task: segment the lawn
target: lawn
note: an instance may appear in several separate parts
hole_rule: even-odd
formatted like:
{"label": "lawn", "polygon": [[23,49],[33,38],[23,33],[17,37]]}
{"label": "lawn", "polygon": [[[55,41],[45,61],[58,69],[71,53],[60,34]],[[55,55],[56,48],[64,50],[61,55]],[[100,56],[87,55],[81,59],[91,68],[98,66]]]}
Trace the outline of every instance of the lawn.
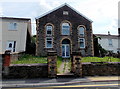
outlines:
{"label": "lawn", "polygon": [[[24,55],[20,58],[18,59],[20,60],[14,61],[13,60],[12,64],[27,64],[40,63],[47,63],[47,57],[38,57],[30,55]],[[120,62],[120,59],[119,58],[107,57],[99,58],[101,57],[83,57],[82,60],[82,62]],[[59,68],[62,62],[62,58],[61,57],[57,57],[57,65]]]}
{"label": "lawn", "polygon": [[45,57],[38,57],[30,55],[26,55],[28,54],[24,55],[20,58],[18,59],[20,60],[14,61],[10,64],[28,64],[41,63],[47,63],[47,58]]}
{"label": "lawn", "polygon": [[107,57],[83,57],[82,60],[82,62],[120,62],[120,59],[119,58]]}

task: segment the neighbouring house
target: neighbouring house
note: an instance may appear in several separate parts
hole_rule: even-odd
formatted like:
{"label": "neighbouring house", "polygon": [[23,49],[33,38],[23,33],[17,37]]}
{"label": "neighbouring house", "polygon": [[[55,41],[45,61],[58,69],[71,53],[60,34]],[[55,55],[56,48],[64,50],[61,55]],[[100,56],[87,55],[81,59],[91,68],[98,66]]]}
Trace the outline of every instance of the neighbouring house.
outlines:
{"label": "neighbouring house", "polygon": [[47,56],[47,52],[50,51],[56,51],[58,56],[60,56],[64,58],[67,58],[71,56],[72,52],[81,52],[82,56],[94,56],[93,43],[92,23],[92,21],[82,14],[77,11],[73,8],[67,4],[64,4],[60,6],[59,7],[54,9],[43,15],[36,18],[36,27],[37,33],[36,50],[36,55],[39,56]]}
{"label": "neighbouring house", "polygon": [[119,51],[120,53],[120,45],[119,47],[120,43],[120,40],[118,35],[111,35],[109,31],[107,36],[107,34],[93,34],[96,36],[101,38],[102,39],[98,39],[98,43],[106,50],[109,52],[116,53]]}
{"label": "neighbouring house", "polygon": [[13,53],[25,52],[26,50],[26,42],[28,37],[31,36],[31,19],[27,18],[22,18],[6,17],[0,17],[0,26],[1,24],[0,28],[1,26],[0,31],[0,54],[4,54],[6,50],[11,50],[12,54]]}

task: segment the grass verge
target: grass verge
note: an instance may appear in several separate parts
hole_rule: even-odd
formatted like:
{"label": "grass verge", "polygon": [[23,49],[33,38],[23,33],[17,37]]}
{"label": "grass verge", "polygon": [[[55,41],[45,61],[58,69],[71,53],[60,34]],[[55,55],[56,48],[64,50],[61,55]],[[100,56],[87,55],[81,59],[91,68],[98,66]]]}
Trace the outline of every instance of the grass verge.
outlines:
{"label": "grass verge", "polygon": [[120,62],[120,59],[119,58],[107,57],[102,57],[104,58],[98,57],[83,57],[82,60],[82,62]]}
{"label": "grass verge", "polygon": [[20,60],[14,61],[10,64],[28,64],[41,63],[47,63],[47,58],[45,57],[39,57],[26,54],[24,55],[23,56],[18,59]]}
{"label": "grass verge", "polygon": [[[47,57],[39,57],[26,54],[24,55],[20,58],[18,58],[20,59],[16,61],[12,61],[11,65],[12,64],[28,64],[41,63],[47,63]],[[99,58],[101,57],[82,57],[82,62],[120,62],[120,59],[119,58],[107,57]],[[62,57],[57,57],[57,67],[59,68],[63,61]],[[70,66],[70,63],[69,64]]]}

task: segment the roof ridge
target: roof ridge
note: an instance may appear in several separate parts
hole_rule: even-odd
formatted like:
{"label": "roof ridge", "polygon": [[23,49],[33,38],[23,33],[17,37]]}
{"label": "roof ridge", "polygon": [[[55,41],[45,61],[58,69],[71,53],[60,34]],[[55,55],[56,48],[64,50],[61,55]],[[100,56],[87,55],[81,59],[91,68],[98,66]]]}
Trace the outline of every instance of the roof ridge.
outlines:
{"label": "roof ridge", "polygon": [[5,19],[22,19],[27,20],[31,20],[31,18],[27,18],[21,17],[5,17],[7,16],[3,17],[4,16],[0,17],[0,18]]}
{"label": "roof ridge", "polygon": [[120,36],[118,35],[114,35],[102,34],[93,34],[95,35],[106,36]]}

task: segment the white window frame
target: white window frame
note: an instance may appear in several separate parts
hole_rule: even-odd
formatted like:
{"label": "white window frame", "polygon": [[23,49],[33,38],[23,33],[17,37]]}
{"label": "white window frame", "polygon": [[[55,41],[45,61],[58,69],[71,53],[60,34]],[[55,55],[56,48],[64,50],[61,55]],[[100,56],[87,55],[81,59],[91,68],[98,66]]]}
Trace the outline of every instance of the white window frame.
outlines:
{"label": "white window frame", "polygon": [[[69,23],[65,22],[66,23],[62,23],[62,35],[70,35],[70,27]],[[69,33],[65,34],[64,31],[65,30],[69,30]],[[68,29],[64,28],[64,26],[68,26]]]}
{"label": "white window frame", "polygon": [[[85,39],[86,38],[79,38],[79,47],[81,48],[85,48]],[[82,39],[83,41],[84,47],[80,47],[80,40]]]}
{"label": "white window frame", "polygon": [[[85,28],[83,26],[80,26],[78,30],[79,31],[78,33],[79,33],[79,36],[84,37],[85,34]],[[80,28],[83,28],[82,31],[81,30]],[[84,29],[84,30],[83,30]]]}
{"label": "white window frame", "polygon": [[17,23],[15,22],[10,22],[9,25],[9,30],[17,30]]}
{"label": "white window frame", "polygon": [[[53,39],[52,37],[46,37],[45,42],[45,47],[48,48],[53,48]],[[47,45],[47,41],[51,41],[52,45],[51,47],[48,47]],[[46,40],[49,38],[51,38],[51,40]]]}
{"label": "white window frame", "polygon": [[[52,33],[53,27],[49,25],[47,26],[46,27],[46,35],[48,36],[52,36]],[[51,31],[51,34],[48,34],[47,31]]]}
{"label": "white window frame", "polygon": [[[16,41],[7,41],[7,45],[6,50],[11,50],[11,52],[15,52],[16,52]],[[10,42],[12,45],[12,47],[10,49],[9,46]],[[15,45],[15,49],[14,47]],[[15,51],[14,51],[14,50],[15,50]]]}
{"label": "white window frame", "polygon": [[[64,52],[65,50],[65,56],[62,55],[63,58],[69,58],[70,56],[70,44],[62,44],[62,47],[64,46],[65,48]],[[69,47],[69,51],[68,52],[69,52],[69,56],[67,56],[66,52],[67,52],[67,48],[66,50],[67,46]],[[62,53],[63,53],[63,49],[62,49]]]}

